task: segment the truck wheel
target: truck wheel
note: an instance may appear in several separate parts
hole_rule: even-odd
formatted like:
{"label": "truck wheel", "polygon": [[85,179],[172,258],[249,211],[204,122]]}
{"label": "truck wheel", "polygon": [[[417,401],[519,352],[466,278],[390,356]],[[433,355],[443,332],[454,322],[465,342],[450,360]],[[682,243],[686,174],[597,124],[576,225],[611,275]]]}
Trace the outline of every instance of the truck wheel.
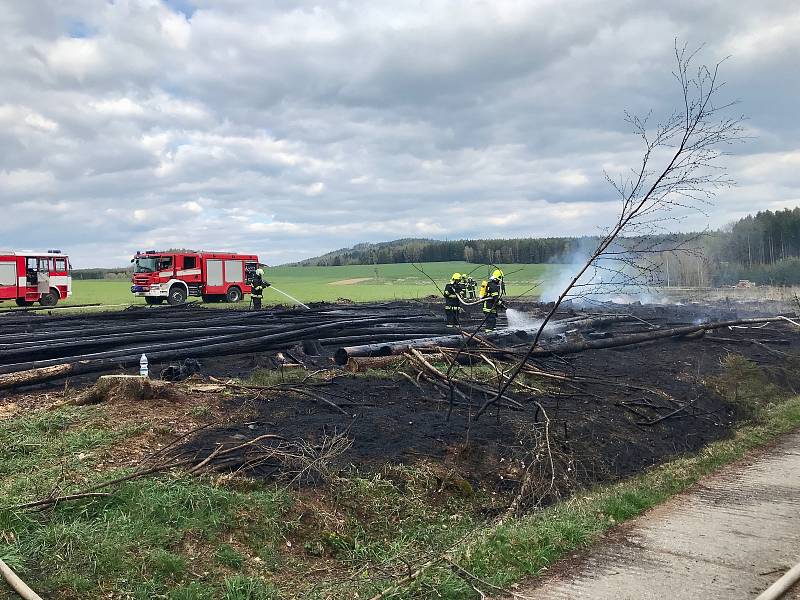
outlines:
{"label": "truck wheel", "polygon": [[34,301],[29,301],[21,298],[17,298],[15,301],[16,305],[20,307],[25,307],[33,305]]}
{"label": "truck wheel", "polygon": [[187,296],[187,294],[184,288],[178,285],[174,285],[169,289],[169,294],[167,300],[168,304],[175,306],[185,303]]}
{"label": "truck wheel", "polygon": [[50,307],[56,306],[59,299],[59,295],[57,291],[51,289],[48,293],[42,294],[40,297],[39,303],[41,306]]}
{"label": "truck wheel", "polygon": [[145,300],[146,304],[151,305],[160,305],[163,303],[164,299],[163,297],[153,297],[145,296]]}
{"label": "truck wheel", "polygon": [[233,303],[237,303],[241,301],[243,297],[242,291],[237,287],[231,287],[227,292],[225,298],[226,302]]}

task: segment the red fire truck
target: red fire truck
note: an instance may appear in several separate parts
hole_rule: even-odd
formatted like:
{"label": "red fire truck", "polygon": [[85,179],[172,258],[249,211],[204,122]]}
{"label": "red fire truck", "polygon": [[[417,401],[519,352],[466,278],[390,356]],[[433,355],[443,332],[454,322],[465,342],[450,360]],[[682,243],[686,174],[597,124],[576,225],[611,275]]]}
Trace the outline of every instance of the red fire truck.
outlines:
{"label": "red fire truck", "polygon": [[0,250],[0,301],[14,300],[18,306],[29,306],[36,302],[43,306],[55,306],[59,300],[68,298],[72,294],[70,271],[71,267],[68,256],[57,250],[50,250],[46,252],[14,252]]}
{"label": "red fire truck", "polygon": [[171,305],[183,304],[189,296],[199,296],[206,302],[222,301],[239,302],[251,289],[250,283],[259,264],[257,255],[212,252],[148,251],[137,252],[131,261],[134,265],[131,291],[138,296],[143,296],[148,304],[162,304],[165,300]]}

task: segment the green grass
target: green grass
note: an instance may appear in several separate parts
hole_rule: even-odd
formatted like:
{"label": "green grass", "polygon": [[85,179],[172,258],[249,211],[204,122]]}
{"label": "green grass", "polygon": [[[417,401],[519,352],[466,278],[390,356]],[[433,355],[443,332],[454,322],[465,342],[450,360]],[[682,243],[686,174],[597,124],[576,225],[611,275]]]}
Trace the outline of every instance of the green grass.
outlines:
{"label": "green grass", "polygon": [[[416,299],[439,293],[431,281],[408,264],[387,264],[383,265],[363,265],[332,267],[275,267],[266,269],[265,277],[277,287],[304,302],[329,301],[345,298],[355,301],[375,301],[399,299]],[[61,305],[90,304],[130,304],[145,305],[144,299],[133,296],[130,291],[130,282],[117,280],[74,280],[73,285],[73,296]],[[536,295],[537,291],[530,289],[556,269],[555,265],[529,264],[501,265],[507,274],[507,292],[512,296],[521,294]],[[487,277],[487,267],[463,262],[439,262],[420,265],[442,288],[455,271],[465,273],[474,271],[473,275],[478,282]],[[264,304],[286,304],[291,302],[275,290],[266,289]],[[340,283],[359,279],[365,280],[355,283]],[[211,304],[218,307],[227,305]]]}
{"label": "green grass", "polygon": [[[363,301],[420,298],[438,293],[432,282],[409,264],[387,264],[383,265],[364,265],[333,267],[278,267],[267,269],[265,276],[279,288],[305,301],[316,301],[333,300],[342,297],[357,301]],[[506,271],[508,292],[511,296],[525,292],[553,271],[553,265],[509,265],[501,267]],[[440,262],[421,265],[425,272],[443,288],[454,272],[467,273],[474,270],[473,275],[478,282],[487,277],[487,268],[463,262]],[[336,282],[368,278],[368,280],[353,284],[342,284]],[[272,293],[276,300],[282,301],[276,293]],[[528,294],[536,294],[535,290]]]}
{"label": "green grass", "polygon": [[135,297],[130,291],[131,283],[126,280],[73,280],[73,295],[65,301],[60,302],[59,305],[88,304],[100,303],[113,305],[118,304],[128,305],[132,303],[145,305],[144,299]]}
{"label": "green grass", "polygon": [[[104,407],[64,408],[4,421],[0,434],[0,555],[48,597],[70,598],[99,597],[111,589],[123,593],[125,598],[268,598],[264,584],[225,583],[234,563],[242,566],[233,549],[221,540],[238,529],[254,531],[252,553],[268,553],[293,526],[286,514],[292,503],[287,491],[273,487],[250,490],[236,490],[189,478],[168,476],[128,482],[114,489],[113,497],[59,505],[42,513],[12,510],[9,506],[49,495],[58,485],[64,494],[124,472],[98,468],[108,457],[108,448],[141,430],[130,426],[110,431],[100,419]],[[198,568],[207,572],[209,581],[193,582]],[[4,588],[0,587],[0,597],[6,597]]]}

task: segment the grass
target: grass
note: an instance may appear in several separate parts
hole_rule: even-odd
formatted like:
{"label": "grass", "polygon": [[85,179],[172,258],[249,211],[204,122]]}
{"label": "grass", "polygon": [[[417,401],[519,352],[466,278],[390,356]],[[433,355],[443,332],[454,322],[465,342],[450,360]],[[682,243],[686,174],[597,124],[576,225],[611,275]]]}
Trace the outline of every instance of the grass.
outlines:
{"label": "grass", "polygon": [[[266,269],[265,277],[278,288],[304,302],[329,301],[345,298],[355,301],[373,301],[422,298],[438,292],[432,282],[409,264],[387,264],[383,265],[360,265],[333,267],[274,267]],[[126,280],[74,280],[73,285],[73,296],[60,304],[66,306],[71,305],[100,303],[109,305],[124,304],[146,305],[143,298],[133,296],[130,291],[130,282]],[[530,289],[553,273],[557,266],[538,264],[515,264],[503,267],[507,275],[508,293],[512,296],[525,293],[535,295],[536,291]],[[487,277],[487,267],[463,262],[423,263],[423,268],[442,288],[454,272],[468,273],[474,271],[473,275],[478,282]],[[273,290],[267,289],[265,293],[265,304],[290,304],[290,300]],[[225,305],[211,304],[216,307]]]}
{"label": "grass", "polygon": [[[436,476],[426,469],[388,468],[384,473],[366,476],[354,472],[321,490],[293,491],[281,486],[241,480],[228,481],[170,475],[128,482],[114,489],[113,497],[62,504],[41,513],[12,510],[11,505],[48,495],[58,482],[65,493],[121,474],[121,470],[103,471],[99,466],[112,445],[136,433],[132,430],[109,431],[100,428],[96,412],[107,410],[104,406],[64,409],[6,421],[0,453],[0,555],[45,597],[66,599],[91,597],[140,598],[191,598],[235,600],[284,598],[300,591],[317,598],[304,574],[319,562],[347,570],[367,563],[387,561],[412,549],[433,551],[440,542],[452,539],[458,525],[475,526],[479,521],[475,499],[455,496],[442,506],[435,505]],[[10,597],[0,585],[0,598]],[[454,522],[453,512],[465,515]]]}
{"label": "grass", "polygon": [[[800,425],[800,397],[785,398],[785,390],[761,386],[762,395],[750,394],[761,375],[752,364],[730,359],[727,370],[713,382],[715,387],[730,395],[746,390],[758,408],[756,421],[740,428],[732,438],[712,444],[698,454],[678,459],[620,483],[591,490],[541,511],[491,526],[485,518],[498,500],[470,487],[460,486],[435,466],[387,466],[375,473],[346,471],[326,486],[300,490],[263,482],[225,478],[198,478],[170,475],[131,481],[112,490],[114,496],[63,504],[43,512],[16,511],[8,506],[48,495],[57,483],[65,493],[124,472],[101,468],[116,445],[148,428],[147,422],[133,427],[115,423],[112,406],[73,407],[31,414],[4,421],[0,439],[0,555],[46,598],[62,599],[80,598],[269,600],[280,598],[369,598],[389,583],[381,574],[405,572],[404,560],[414,567],[472,532],[471,540],[452,551],[452,558],[463,568],[494,585],[505,587],[541,570],[569,552],[586,546],[611,527],[635,516],[697,482],[700,478]],[[449,568],[434,567],[415,583],[389,598],[476,598],[478,594]],[[273,381],[263,372],[255,378],[264,383]],[[0,598],[13,597],[0,585]]]}
{"label": "grass", "polygon": [[[774,402],[790,397],[792,393],[773,382],[766,371],[754,363],[739,355],[729,354],[723,360],[724,371],[721,375],[710,379],[708,383],[720,394],[725,397],[736,409],[737,415],[740,419],[759,420],[764,409]],[[784,360],[785,367],[798,373],[798,359],[788,355]]]}
{"label": "grass", "polygon": [[[257,546],[250,551],[266,552],[293,525],[284,517],[292,502],[285,489],[236,490],[189,478],[169,476],[130,482],[116,489],[109,499],[60,505],[45,513],[17,511],[7,508],[14,504],[48,495],[57,483],[67,490],[85,486],[113,474],[101,475],[99,466],[106,458],[111,445],[140,431],[134,428],[106,429],[98,418],[99,407],[48,411],[4,422],[0,437],[0,507],[0,555],[47,595],[64,598],[99,597],[113,589],[129,598],[268,598],[265,585],[235,579],[228,583],[236,551],[220,540],[238,527],[258,531]],[[213,583],[193,582],[198,565],[207,572]]]}

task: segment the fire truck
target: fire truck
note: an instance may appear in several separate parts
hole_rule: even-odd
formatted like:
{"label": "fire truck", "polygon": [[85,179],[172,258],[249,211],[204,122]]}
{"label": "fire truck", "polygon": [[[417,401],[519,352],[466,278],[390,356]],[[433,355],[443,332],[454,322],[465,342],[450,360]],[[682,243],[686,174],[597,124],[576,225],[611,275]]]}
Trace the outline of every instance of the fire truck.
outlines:
{"label": "fire truck", "polygon": [[259,263],[257,255],[213,252],[148,251],[137,252],[131,261],[134,265],[131,292],[137,296],[143,296],[147,304],[156,305],[165,301],[171,305],[182,305],[189,296],[200,296],[204,302],[240,302],[251,289],[251,283]]}
{"label": "fire truck", "polygon": [[14,252],[0,250],[0,302],[14,300],[18,306],[29,306],[36,302],[43,306],[54,306],[61,300],[70,297],[72,292],[70,271],[71,267],[69,258],[59,250],[49,250],[45,252]]}

